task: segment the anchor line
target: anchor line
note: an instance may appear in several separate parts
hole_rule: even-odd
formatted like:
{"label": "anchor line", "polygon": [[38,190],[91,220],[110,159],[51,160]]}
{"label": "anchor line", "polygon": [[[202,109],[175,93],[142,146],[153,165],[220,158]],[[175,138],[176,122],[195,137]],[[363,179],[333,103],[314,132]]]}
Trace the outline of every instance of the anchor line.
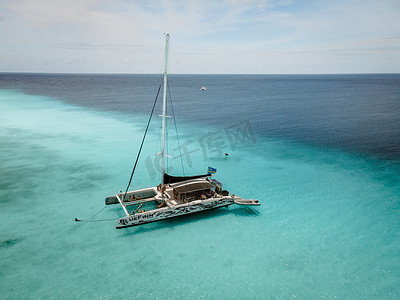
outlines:
{"label": "anchor line", "polygon": [[[96,216],[100,214],[107,206],[107,205],[105,206],[98,212],[90,218],[87,220],[80,220],[76,218],[75,219],[76,222],[92,222],[105,221],[109,221],[105,219],[103,220],[93,220]],[[111,220],[110,218],[109,220]]]}

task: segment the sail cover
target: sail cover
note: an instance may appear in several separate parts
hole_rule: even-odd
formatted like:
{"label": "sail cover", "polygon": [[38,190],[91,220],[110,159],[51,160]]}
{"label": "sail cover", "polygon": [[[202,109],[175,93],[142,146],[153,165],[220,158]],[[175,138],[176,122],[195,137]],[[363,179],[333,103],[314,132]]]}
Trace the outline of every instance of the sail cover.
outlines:
{"label": "sail cover", "polygon": [[164,173],[164,184],[169,184],[178,182],[185,181],[193,179],[202,178],[207,177],[212,175],[210,174],[201,175],[191,176],[173,176],[169,175],[166,173]]}

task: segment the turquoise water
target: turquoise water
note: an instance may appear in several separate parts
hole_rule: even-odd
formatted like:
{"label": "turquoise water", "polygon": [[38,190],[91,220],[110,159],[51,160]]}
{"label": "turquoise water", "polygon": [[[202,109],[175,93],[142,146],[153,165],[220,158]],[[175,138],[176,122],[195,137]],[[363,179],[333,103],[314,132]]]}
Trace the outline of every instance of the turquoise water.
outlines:
{"label": "turquoise water", "polygon": [[[0,93],[0,217],[2,230],[0,234],[0,289],[4,299],[112,299],[121,297],[147,299],[379,299],[398,299],[400,294],[400,220],[399,216],[400,190],[400,167],[397,160],[384,159],[324,146],[318,147],[288,139],[260,135],[255,124],[253,133],[232,145],[221,127],[190,122],[180,128],[181,143],[188,143],[190,171],[204,172],[209,165],[217,168],[216,178],[223,182],[226,189],[243,197],[259,199],[261,207],[249,208],[236,206],[116,231],[114,221],[124,213],[117,205],[104,208],[104,197],[125,189],[142,136],[146,114],[138,113],[133,115],[81,106],[49,96],[27,94],[17,89],[2,89]],[[158,121],[154,121],[141,162],[135,175],[133,189],[157,184],[155,155],[159,146]],[[218,137],[219,147],[203,146],[204,139]],[[177,149],[172,144],[170,153],[177,157]],[[229,156],[220,155],[220,151],[229,152]],[[180,170],[176,160],[174,172]],[[86,222],[73,222],[76,217]]]}

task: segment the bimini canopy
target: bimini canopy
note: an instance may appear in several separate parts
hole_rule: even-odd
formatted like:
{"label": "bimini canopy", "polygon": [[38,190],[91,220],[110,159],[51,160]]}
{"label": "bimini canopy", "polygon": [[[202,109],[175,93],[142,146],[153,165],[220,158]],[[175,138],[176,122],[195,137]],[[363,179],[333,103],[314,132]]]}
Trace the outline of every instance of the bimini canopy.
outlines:
{"label": "bimini canopy", "polygon": [[198,191],[207,190],[213,188],[213,185],[208,181],[204,179],[195,179],[193,180],[180,182],[178,183],[171,184],[171,187],[179,194],[189,193]]}
{"label": "bimini canopy", "polygon": [[173,176],[169,175],[166,173],[164,173],[164,184],[171,184],[173,183],[185,181],[193,179],[202,178],[207,177],[212,175],[210,174],[201,175],[191,176]]}

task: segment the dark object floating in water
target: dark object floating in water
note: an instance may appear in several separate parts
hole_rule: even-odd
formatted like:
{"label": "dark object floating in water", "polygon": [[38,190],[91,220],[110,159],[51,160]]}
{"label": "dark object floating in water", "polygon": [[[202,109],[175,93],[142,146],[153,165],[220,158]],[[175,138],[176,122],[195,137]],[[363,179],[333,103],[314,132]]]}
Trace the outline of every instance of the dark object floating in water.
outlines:
{"label": "dark object floating in water", "polygon": [[12,247],[14,245],[23,240],[23,238],[18,238],[16,239],[10,239],[2,241],[0,241],[0,248]]}

